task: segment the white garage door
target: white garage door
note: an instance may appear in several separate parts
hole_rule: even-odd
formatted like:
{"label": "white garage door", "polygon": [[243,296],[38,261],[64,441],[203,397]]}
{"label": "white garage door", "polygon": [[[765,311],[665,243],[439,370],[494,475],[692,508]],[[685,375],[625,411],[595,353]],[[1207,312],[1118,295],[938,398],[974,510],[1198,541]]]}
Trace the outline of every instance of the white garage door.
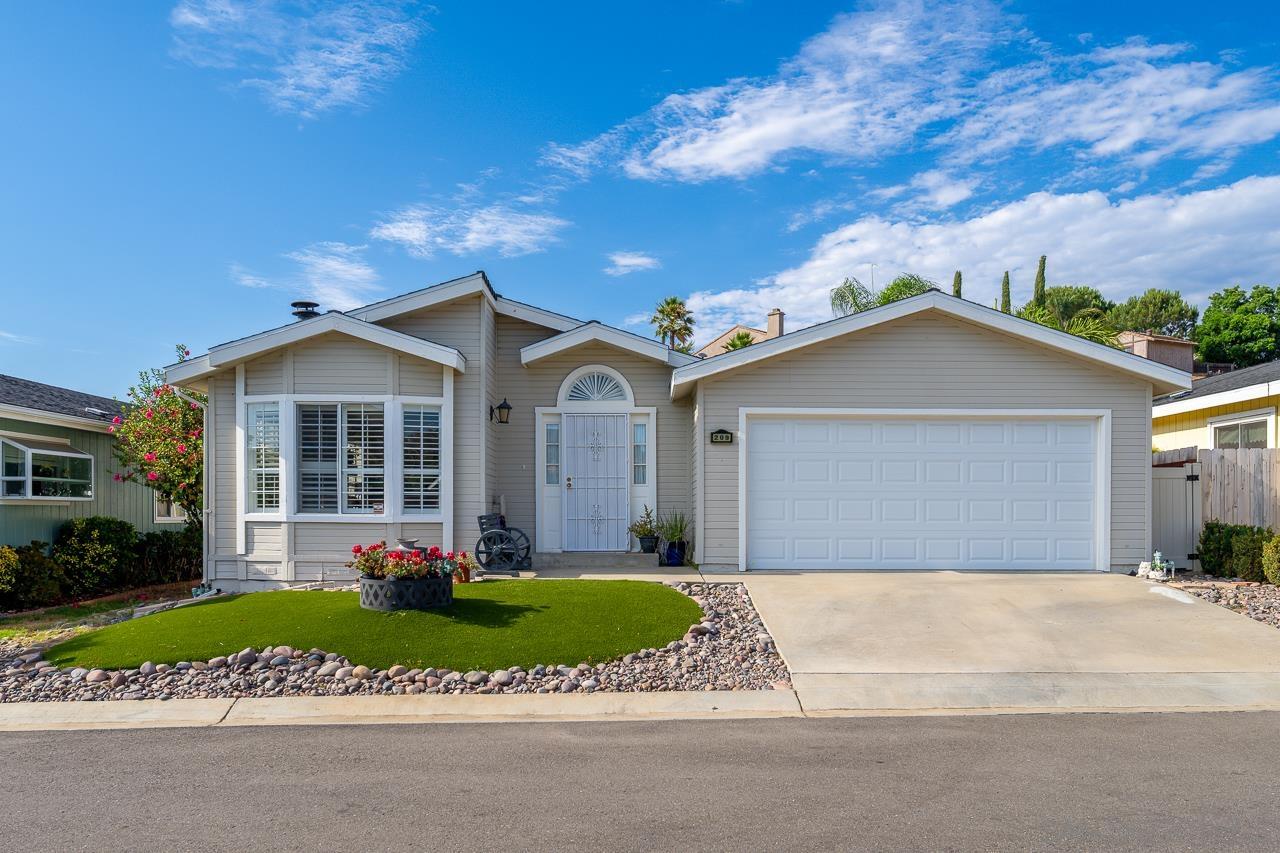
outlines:
{"label": "white garage door", "polygon": [[1091,570],[1096,568],[1097,459],[1095,419],[862,418],[782,419],[752,417],[747,423],[747,568],[778,570],[855,569],[928,569]]}

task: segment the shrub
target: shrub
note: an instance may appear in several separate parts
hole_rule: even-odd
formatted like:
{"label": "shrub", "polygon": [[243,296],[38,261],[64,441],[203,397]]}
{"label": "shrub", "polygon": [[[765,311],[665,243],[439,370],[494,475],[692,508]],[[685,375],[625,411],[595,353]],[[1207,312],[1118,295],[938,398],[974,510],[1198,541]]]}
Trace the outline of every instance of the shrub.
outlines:
{"label": "shrub", "polygon": [[1246,581],[1261,582],[1265,580],[1262,564],[1264,546],[1273,536],[1271,529],[1244,527],[1232,538],[1231,574]]}
{"label": "shrub", "polygon": [[24,609],[44,606],[59,602],[65,597],[64,588],[65,579],[61,567],[46,554],[47,543],[34,541],[28,545],[15,548],[7,546],[0,547],[0,609]]}
{"label": "shrub", "polygon": [[1270,583],[1280,585],[1280,535],[1270,539],[1263,548],[1262,567],[1264,576]]}
{"label": "shrub", "polygon": [[[1206,574],[1217,576],[1236,576],[1234,540],[1238,537],[1252,535],[1270,539],[1270,531],[1244,525],[1234,525],[1219,521],[1209,521],[1204,524],[1198,550],[1202,567]],[[1242,546],[1246,550],[1254,545]],[[1246,557],[1246,552],[1242,550],[1242,558]],[[1256,545],[1259,553],[1262,545]]]}
{"label": "shrub", "polygon": [[133,564],[135,569],[131,576],[116,579],[112,587],[121,588],[170,583],[185,580],[196,580],[202,576],[203,556],[203,543],[201,529],[188,524],[181,530],[166,530],[144,534],[138,542],[138,557]]}
{"label": "shrub", "polygon": [[71,519],[64,523],[58,532],[52,551],[52,557],[61,567],[66,576],[70,595],[83,596],[103,591],[117,585],[119,581],[135,574],[138,557],[138,535],[132,524],[123,520],[102,516]]}

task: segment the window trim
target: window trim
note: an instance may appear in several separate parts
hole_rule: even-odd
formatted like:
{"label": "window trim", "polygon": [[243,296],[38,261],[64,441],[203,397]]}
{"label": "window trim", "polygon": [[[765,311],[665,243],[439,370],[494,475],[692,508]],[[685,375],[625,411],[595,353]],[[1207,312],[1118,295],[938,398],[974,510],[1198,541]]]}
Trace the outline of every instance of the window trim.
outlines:
{"label": "window trim", "polygon": [[1266,408],[1217,416],[1208,418],[1206,424],[1209,432],[1208,443],[1209,449],[1218,449],[1216,443],[1216,430],[1221,427],[1230,426],[1258,421],[1265,421],[1267,434],[1267,449],[1276,448],[1276,411],[1274,407]]}
{"label": "window trim", "polygon": [[[55,504],[73,502],[91,502],[97,499],[96,476],[96,459],[94,454],[76,449],[69,440],[55,436],[40,436],[12,433],[0,433],[0,443],[7,443],[18,449],[24,456],[24,475],[20,477],[3,477],[0,467],[0,483],[22,480],[24,491],[23,495],[4,495],[0,484],[0,499],[5,503],[36,503]],[[89,496],[37,496],[32,494],[33,476],[32,458],[35,453],[89,459]],[[65,446],[66,450],[43,448],[37,450],[25,444],[24,441]],[[2,465],[3,451],[0,447],[0,465]]]}
{"label": "window trim", "polygon": [[[633,420],[629,422],[631,433],[630,439],[631,451],[631,486],[646,486],[648,482],[649,462],[649,445],[648,438],[649,430],[647,421]],[[643,461],[636,462],[637,450],[643,450]],[[644,441],[637,441],[638,431],[643,431]],[[643,482],[637,479],[637,474],[643,474],[645,478]]]}

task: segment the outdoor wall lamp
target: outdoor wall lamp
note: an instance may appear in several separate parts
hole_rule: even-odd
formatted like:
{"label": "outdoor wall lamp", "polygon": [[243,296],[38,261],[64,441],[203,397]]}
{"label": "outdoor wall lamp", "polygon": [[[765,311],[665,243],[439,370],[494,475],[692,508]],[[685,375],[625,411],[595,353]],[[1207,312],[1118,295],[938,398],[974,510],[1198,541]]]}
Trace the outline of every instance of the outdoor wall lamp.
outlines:
{"label": "outdoor wall lamp", "polygon": [[500,405],[494,406],[490,405],[490,419],[492,423],[496,419],[499,424],[508,424],[509,418],[512,407],[505,398]]}

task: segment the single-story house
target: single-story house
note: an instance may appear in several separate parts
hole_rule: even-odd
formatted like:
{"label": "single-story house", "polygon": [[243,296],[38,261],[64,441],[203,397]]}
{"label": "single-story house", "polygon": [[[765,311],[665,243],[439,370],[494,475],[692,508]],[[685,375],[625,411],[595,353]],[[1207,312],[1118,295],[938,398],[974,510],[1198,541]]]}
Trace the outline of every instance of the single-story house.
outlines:
{"label": "single-story house", "polygon": [[746,334],[753,344],[757,342],[781,336],[784,332],[784,312],[778,308],[774,308],[767,314],[766,329],[760,329],[739,324],[733,326],[716,337],[694,353],[699,357],[704,358],[716,356],[724,353],[726,344],[740,334]]}
{"label": "single-story house", "polygon": [[352,310],[320,314],[219,346],[166,370],[168,382],[204,389],[210,395],[206,476],[210,578],[223,588],[254,588],[348,576],[343,566],[353,544],[407,538],[470,550],[478,537],[477,516],[497,510],[532,537],[535,557],[563,551],[622,552],[635,549],[626,527],[646,506],[692,518],[693,559],[706,571],[836,569],[1129,570],[1150,551],[1151,397],[1190,386],[1185,372],[934,291],[702,360],[650,339],[499,296],[480,273]]}
{"label": "single-story house", "polygon": [[1190,447],[1210,449],[1280,448],[1280,436],[1277,432],[1276,413],[1280,398],[1280,360],[1198,379],[1192,387],[1157,397],[1153,402],[1153,446],[1155,450],[1167,451]]}
{"label": "single-story house", "polygon": [[111,476],[113,439],[108,430],[112,418],[125,411],[117,400],[0,374],[0,545],[22,546],[34,540],[52,542],[60,526],[69,518],[102,515],[127,520],[142,532],[184,525],[181,510],[167,503],[157,503],[154,490],[137,483],[115,482]]}

